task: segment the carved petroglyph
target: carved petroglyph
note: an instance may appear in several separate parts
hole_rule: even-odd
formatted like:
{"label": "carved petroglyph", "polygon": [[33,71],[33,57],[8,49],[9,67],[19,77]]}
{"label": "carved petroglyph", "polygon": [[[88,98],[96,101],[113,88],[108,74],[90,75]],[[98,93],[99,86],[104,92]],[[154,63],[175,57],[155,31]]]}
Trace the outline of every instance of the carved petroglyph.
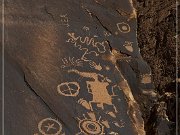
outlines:
{"label": "carved petroglyph", "polygon": [[64,96],[69,96],[74,97],[78,95],[79,93],[80,87],[78,83],[76,82],[63,82],[65,83],[61,83],[61,84],[57,86],[58,93]]}
{"label": "carved petroglyph", "polygon": [[38,127],[40,133],[44,135],[60,135],[62,130],[62,126],[60,122],[54,119],[50,118],[47,118],[43,119],[43,120],[39,122]]}
{"label": "carved petroglyph", "polygon": [[[103,75],[95,73],[87,72],[81,72],[77,70],[72,70],[74,69],[70,70],[69,69],[68,73],[75,73],[81,76],[86,78],[90,78],[94,80],[90,81],[86,81],[87,86],[88,90],[89,93],[93,95],[93,97],[92,101],[89,102],[89,107],[90,105],[92,112],[93,110],[92,104],[96,103],[97,107],[104,109],[104,105],[108,105],[113,106],[114,110],[112,111],[115,111],[117,113],[116,107],[113,105],[112,100],[112,96],[114,96],[114,94],[112,95],[109,94],[108,91],[107,87],[110,85],[111,81],[111,80],[106,77],[103,76]],[[112,116],[116,115],[114,113],[110,111],[106,112],[109,113],[110,113],[115,115],[112,115]]]}
{"label": "carved petroglyph", "polygon": [[101,122],[106,128],[110,128],[109,122],[106,120]]}
{"label": "carved petroglyph", "polygon": [[86,100],[82,99],[79,99],[78,102],[80,104],[88,110],[91,110],[91,108],[89,104]]}
{"label": "carved petroglyph", "polygon": [[60,25],[63,25],[69,27],[70,25],[69,24],[69,20],[67,16],[67,14],[65,15],[60,15]]}
{"label": "carved petroglyph", "polygon": [[[97,42],[94,37],[91,37],[91,38],[87,36],[83,38],[84,37],[78,36],[76,38],[75,33],[68,33],[69,39],[65,42],[69,42],[73,44],[74,46],[75,47],[82,51],[83,51],[83,56],[82,54],[81,60],[87,61],[91,61],[87,59],[86,56],[86,55],[90,54],[94,54],[96,56],[100,56],[98,55],[106,52],[106,47],[105,47],[106,45],[104,44],[107,44],[107,41]],[[95,51],[91,51],[88,47],[92,47],[96,49]]]}
{"label": "carved petroglyph", "polygon": [[82,134],[82,133],[86,135],[100,135],[104,134],[104,127],[100,122],[100,118],[97,122],[96,120],[94,121],[90,119],[85,118],[83,119],[79,119],[78,117],[79,121],[79,127],[81,131],[81,132],[77,134]]}
{"label": "carved petroglyph", "polygon": [[129,24],[128,24],[124,22],[120,22],[122,23],[118,23],[116,24],[119,31],[123,33],[129,33],[131,29],[130,28]]}
{"label": "carved petroglyph", "polygon": [[120,128],[124,127],[125,122],[121,120],[120,121],[120,125],[118,122],[114,121],[113,124],[118,127]]}
{"label": "carved petroglyph", "polygon": [[134,52],[133,51],[132,43],[134,42],[126,41],[125,42],[123,46],[130,52]]}
{"label": "carved petroglyph", "polygon": [[96,116],[94,112],[89,112],[87,113],[88,115],[91,119],[91,120],[96,121]]}
{"label": "carved petroglyph", "polygon": [[110,67],[109,66],[105,66],[105,70],[109,71],[110,69]]}
{"label": "carved petroglyph", "polygon": [[71,57],[67,58],[63,58],[62,60],[63,64],[61,67],[61,68],[72,67],[82,67],[83,65],[83,61],[79,59],[76,59],[75,61],[74,57],[70,58]]}
{"label": "carved petroglyph", "polygon": [[99,62],[98,66],[95,62],[91,61],[89,63],[90,67],[95,69],[99,71],[102,70],[102,67]]}
{"label": "carved petroglyph", "polygon": [[111,33],[106,31],[103,32],[105,37],[107,37],[111,36]]}
{"label": "carved petroglyph", "polygon": [[108,134],[113,135],[119,135],[119,133],[115,132],[111,132]]}
{"label": "carved petroglyph", "polygon": [[89,31],[90,30],[89,27],[85,26],[82,28],[84,31]]}

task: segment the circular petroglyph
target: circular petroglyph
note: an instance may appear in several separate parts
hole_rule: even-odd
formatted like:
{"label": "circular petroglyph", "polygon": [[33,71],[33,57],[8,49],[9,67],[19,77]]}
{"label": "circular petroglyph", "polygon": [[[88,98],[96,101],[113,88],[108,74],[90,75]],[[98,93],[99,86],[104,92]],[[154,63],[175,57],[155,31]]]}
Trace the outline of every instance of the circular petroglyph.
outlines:
{"label": "circular petroglyph", "polygon": [[122,22],[121,23],[117,23],[118,30],[123,33],[127,33],[130,32],[130,28],[129,24]]}
{"label": "circular petroglyph", "polygon": [[58,93],[65,96],[77,96],[79,93],[80,87],[78,83],[76,82],[63,82],[65,83],[61,83],[61,84],[57,86]]}
{"label": "circular petroglyph", "polygon": [[59,135],[60,134],[62,130],[62,126],[60,122],[54,119],[50,118],[47,118],[43,119],[43,120],[39,122],[38,127],[40,133],[44,135]]}
{"label": "circular petroglyph", "polygon": [[99,122],[90,120],[82,120],[80,123],[80,127],[83,132],[87,134],[95,135],[99,135],[103,133],[103,128],[104,128]]}

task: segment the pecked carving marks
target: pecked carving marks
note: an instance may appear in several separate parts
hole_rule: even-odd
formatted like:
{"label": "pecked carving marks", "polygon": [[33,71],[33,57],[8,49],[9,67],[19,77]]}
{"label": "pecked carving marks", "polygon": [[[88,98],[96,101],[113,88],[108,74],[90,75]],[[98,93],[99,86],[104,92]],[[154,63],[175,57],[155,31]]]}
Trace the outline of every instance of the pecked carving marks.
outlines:
{"label": "pecked carving marks", "polygon": [[105,53],[106,49],[105,50],[105,45],[106,41],[102,41],[102,42],[95,41],[95,38],[93,37],[89,37],[87,36],[83,37],[79,36],[75,37],[75,33],[68,33],[69,37],[70,37],[67,42],[70,42],[70,39],[71,41],[72,39],[71,43],[72,42],[75,44],[79,43],[78,42],[84,45],[91,46],[97,48],[97,51],[100,53]]}
{"label": "pecked carving marks", "polygon": [[91,54],[94,53],[96,57],[97,56],[100,56],[98,55],[106,52],[106,45],[108,44],[107,41],[101,41],[103,42],[96,41],[95,37],[91,37],[87,36],[84,37],[80,36],[75,36],[75,33],[68,33],[69,38],[68,39],[66,42],[69,42],[73,44],[74,46],[75,47],[82,51],[84,51],[84,53],[81,58],[83,60],[87,60],[86,56],[87,54]]}

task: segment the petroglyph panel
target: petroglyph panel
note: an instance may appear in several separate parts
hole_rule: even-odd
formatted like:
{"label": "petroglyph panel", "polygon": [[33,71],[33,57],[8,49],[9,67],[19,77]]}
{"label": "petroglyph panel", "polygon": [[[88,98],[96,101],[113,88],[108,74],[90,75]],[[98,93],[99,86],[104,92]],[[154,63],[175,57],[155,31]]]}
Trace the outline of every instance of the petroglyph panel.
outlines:
{"label": "petroglyph panel", "polygon": [[[136,101],[138,98],[134,96],[137,92],[141,96],[141,86],[148,87],[151,82],[150,76],[146,75],[147,66],[144,64],[138,64],[143,61],[138,51],[136,40],[136,22],[133,14],[134,10],[129,2],[124,0],[111,1],[107,0],[83,1],[71,0],[58,0],[48,1],[37,4],[39,0],[35,2],[19,0],[17,5],[11,1],[6,1],[10,8],[6,7],[7,11],[7,16],[5,24],[7,24],[6,39],[7,37],[6,55],[10,54],[22,73],[21,77],[25,80],[30,89],[39,99],[37,102],[42,101],[41,103],[48,108],[46,111],[55,115],[59,119],[46,118],[41,120],[42,117],[51,115],[40,115],[45,110],[40,110],[38,107],[34,109],[37,114],[33,113],[32,109],[27,110],[25,105],[22,110],[28,115],[23,117],[22,121],[35,119],[36,124],[33,122],[26,122],[39,125],[35,128],[39,131],[32,131],[32,127],[30,127],[31,134],[44,135],[62,135],[62,130],[68,135],[75,135],[73,134],[86,135],[116,134],[123,135],[144,135],[143,122],[138,104]],[[27,134],[26,126],[23,122],[19,127],[23,126],[23,135]],[[20,104],[16,104],[17,110],[21,110]],[[17,99],[13,96],[11,99],[12,103]],[[34,100],[32,107],[37,106]],[[16,85],[10,88],[16,88],[17,82],[13,84]],[[29,103],[28,98],[25,97],[25,101]],[[149,92],[145,90],[142,92],[148,94]],[[16,131],[12,125],[12,131]],[[13,94],[19,92],[17,90]],[[15,134],[19,135],[19,131]],[[18,117],[20,117],[17,111]],[[13,7],[15,5],[18,7]],[[12,94],[7,94],[9,96]]]}

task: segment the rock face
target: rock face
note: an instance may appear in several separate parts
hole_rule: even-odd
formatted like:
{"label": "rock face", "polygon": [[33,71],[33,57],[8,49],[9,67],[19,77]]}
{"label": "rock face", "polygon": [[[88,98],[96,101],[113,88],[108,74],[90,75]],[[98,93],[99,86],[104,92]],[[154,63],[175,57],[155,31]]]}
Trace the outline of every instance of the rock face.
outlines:
{"label": "rock face", "polygon": [[[159,96],[158,101],[155,106],[151,109],[150,114],[145,113],[144,120],[147,121],[145,125],[146,130],[148,135],[157,134],[170,134],[175,135],[176,109],[176,100],[175,98],[176,94],[175,90],[176,90],[176,38],[176,1],[174,0],[169,1],[169,0],[160,1],[158,0],[135,0],[134,4],[136,5],[137,12],[138,28],[137,32],[139,45],[143,59],[151,66],[152,72],[153,82],[155,86],[155,89]],[[178,63],[177,67],[180,67],[180,63]],[[166,130],[161,130],[165,128]]]}
{"label": "rock face", "polygon": [[[77,0],[38,0],[34,1],[12,0],[7,0],[5,3],[5,135],[92,135],[145,135],[143,114],[146,110],[148,115],[157,98],[152,81],[150,68],[141,56],[137,41],[136,31],[137,27],[136,13],[131,1],[123,0],[91,0],[87,1]],[[144,110],[143,106],[149,108]]]}

